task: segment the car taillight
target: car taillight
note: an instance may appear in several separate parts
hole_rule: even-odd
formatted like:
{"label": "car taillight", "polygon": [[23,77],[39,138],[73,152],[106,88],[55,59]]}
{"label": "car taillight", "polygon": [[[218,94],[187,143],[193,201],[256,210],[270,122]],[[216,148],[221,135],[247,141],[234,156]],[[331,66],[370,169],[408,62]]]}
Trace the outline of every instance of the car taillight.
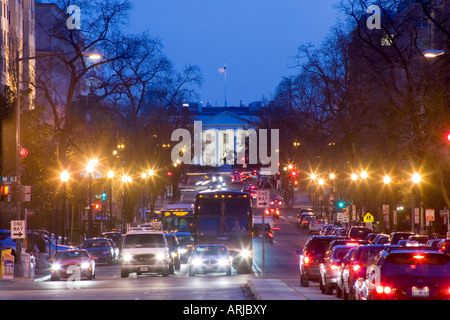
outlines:
{"label": "car taillight", "polygon": [[378,285],[375,290],[379,294],[384,294],[389,295],[393,293],[393,288],[388,285]]}
{"label": "car taillight", "polygon": [[279,215],[280,215],[280,214],[279,210],[276,210],[276,214]]}
{"label": "car taillight", "polygon": [[332,269],[330,270],[338,270],[339,267],[337,265],[333,264],[332,264],[330,268]]}
{"label": "car taillight", "polygon": [[358,264],[354,264],[352,268],[354,272],[358,272],[356,271],[360,270],[361,266]]}
{"label": "car taillight", "polygon": [[309,257],[305,256],[304,255],[303,260],[304,264],[309,264],[309,260],[310,261]]}
{"label": "car taillight", "polygon": [[447,295],[450,295],[450,287],[448,287],[445,292]]}
{"label": "car taillight", "polygon": [[265,212],[266,215],[269,215],[269,210],[266,209]]}

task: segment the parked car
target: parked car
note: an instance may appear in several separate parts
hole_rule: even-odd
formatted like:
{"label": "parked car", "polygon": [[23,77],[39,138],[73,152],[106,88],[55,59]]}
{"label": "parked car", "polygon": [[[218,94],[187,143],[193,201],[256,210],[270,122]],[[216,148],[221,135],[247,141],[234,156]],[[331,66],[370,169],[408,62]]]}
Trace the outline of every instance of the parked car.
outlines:
{"label": "parked car", "polygon": [[90,255],[87,250],[81,249],[73,249],[71,250],[60,251],[56,253],[55,257],[50,260],[52,262],[51,269],[51,280],[54,281],[59,280],[62,278],[66,278],[79,275],[81,277],[85,277],[90,280],[95,278],[95,258]]}
{"label": "parked car", "polygon": [[329,295],[333,294],[333,291],[337,284],[338,270],[339,267],[342,263],[344,257],[347,253],[354,246],[342,245],[338,245],[327,251],[325,255],[324,260],[320,265],[320,287],[323,293]]}
{"label": "parked car", "polygon": [[81,249],[85,249],[92,256],[96,258],[96,263],[104,263],[113,264],[116,262],[115,253],[115,249],[108,240],[107,238],[92,238],[84,240],[83,245],[82,243]]}
{"label": "parked car", "polygon": [[297,252],[300,256],[299,262],[300,280],[300,285],[303,287],[309,287],[309,281],[314,281],[318,282],[320,279],[320,274],[319,265],[324,262],[324,257],[330,242],[336,239],[338,239],[341,237],[334,236],[330,236],[314,235],[309,238],[306,243],[302,250]]}
{"label": "parked car", "polygon": [[403,248],[398,247],[395,249],[381,251],[374,260],[373,264],[367,267],[366,280],[362,283],[361,296],[362,300],[411,300],[409,299],[421,300],[425,299],[432,300],[442,300],[450,298],[450,255],[425,248],[422,249],[417,247]]}
{"label": "parked car", "polygon": [[227,276],[231,276],[232,258],[227,249],[224,245],[214,244],[200,244],[195,247],[189,260],[189,275],[194,277],[197,273],[220,272],[225,272]]}

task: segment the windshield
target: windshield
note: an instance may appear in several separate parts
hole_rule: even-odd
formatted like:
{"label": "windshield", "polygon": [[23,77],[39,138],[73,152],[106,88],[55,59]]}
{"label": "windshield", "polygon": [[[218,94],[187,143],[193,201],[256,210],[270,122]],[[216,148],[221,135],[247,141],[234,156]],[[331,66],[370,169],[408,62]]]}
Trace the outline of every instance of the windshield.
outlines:
{"label": "windshield", "polygon": [[85,240],[84,245],[83,243],[83,248],[90,248],[101,247],[105,247],[109,246],[108,242],[109,241],[101,239],[103,240]]}
{"label": "windshield", "polygon": [[434,254],[426,254],[419,252],[414,252],[412,253],[398,253],[389,255],[386,259],[387,260],[381,269],[385,272],[383,274],[387,276],[425,276],[446,277],[450,277],[450,258],[448,255]]}
{"label": "windshield", "polygon": [[352,228],[350,232],[349,237],[353,239],[366,239],[367,235],[372,232],[371,231],[370,229],[362,228]]}
{"label": "windshield", "polygon": [[54,259],[58,260],[75,259],[80,259],[89,258],[89,256],[87,252],[83,251],[72,251],[68,252],[58,252]]}
{"label": "windshield", "polygon": [[371,246],[367,247],[361,247],[357,249],[355,260],[363,263],[367,261],[369,257],[372,257],[377,255],[382,249],[382,247],[376,247]]}
{"label": "windshield", "polygon": [[194,251],[194,254],[197,255],[221,255],[226,256],[228,253],[226,247],[220,246],[197,246]]}
{"label": "windshield", "polygon": [[123,244],[123,248],[139,248],[143,247],[150,248],[161,248],[165,247],[165,243],[163,234],[126,234]]}
{"label": "windshield", "polygon": [[343,248],[335,248],[334,251],[333,255],[333,259],[342,259],[347,253],[351,248],[352,247],[345,247]]}
{"label": "windshield", "polygon": [[166,230],[176,230],[182,232],[191,232],[191,226],[193,222],[193,217],[162,217],[161,220],[163,224],[163,229]]}

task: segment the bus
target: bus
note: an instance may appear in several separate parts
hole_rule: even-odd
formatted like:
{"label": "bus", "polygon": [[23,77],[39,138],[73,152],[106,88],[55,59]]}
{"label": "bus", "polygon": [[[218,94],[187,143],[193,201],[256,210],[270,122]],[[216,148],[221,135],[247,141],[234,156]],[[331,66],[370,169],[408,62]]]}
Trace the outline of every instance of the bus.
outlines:
{"label": "bus", "polygon": [[220,190],[209,190],[196,193],[194,213],[194,237],[197,244],[222,244],[226,246],[233,258],[233,265],[239,273],[251,273],[253,261],[252,254],[252,219],[251,200],[249,194],[245,192]]}
{"label": "bus", "polygon": [[169,204],[162,208],[157,216],[157,220],[162,222],[164,230],[167,232],[193,232],[194,210],[194,204]]}

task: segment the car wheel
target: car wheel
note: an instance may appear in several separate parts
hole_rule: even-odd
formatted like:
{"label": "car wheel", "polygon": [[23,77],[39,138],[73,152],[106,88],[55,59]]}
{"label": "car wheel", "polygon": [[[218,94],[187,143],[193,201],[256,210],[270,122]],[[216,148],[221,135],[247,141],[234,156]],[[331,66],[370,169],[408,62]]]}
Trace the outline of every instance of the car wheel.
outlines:
{"label": "car wheel", "polygon": [[301,287],[309,287],[309,280],[305,279],[306,278],[302,275],[304,274],[300,274],[300,283]]}
{"label": "car wheel", "polygon": [[121,269],[121,278],[127,278],[129,275],[129,270],[125,269]]}
{"label": "car wheel", "polygon": [[343,292],[339,286],[337,286],[336,289],[336,297],[340,298],[342,296]]}
{"label": "car wheel", "polygon": [[325,281],[324,290],[324,294],[328,295],[332,295],[333,293],[333,287],[326,282],[326,279]]}
{"label": "car wheel", "polygon": [[170,267],[167,268],[162,271],[162,276],[164,277],[168,277],[170,273]]}

